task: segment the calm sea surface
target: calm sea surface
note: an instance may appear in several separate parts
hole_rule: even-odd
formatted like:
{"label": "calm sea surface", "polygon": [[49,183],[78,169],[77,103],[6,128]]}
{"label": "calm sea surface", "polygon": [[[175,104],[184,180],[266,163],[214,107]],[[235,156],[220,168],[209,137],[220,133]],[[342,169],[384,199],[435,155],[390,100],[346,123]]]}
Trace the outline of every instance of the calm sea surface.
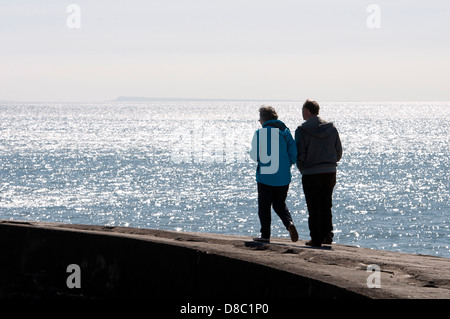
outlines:
{"label": "calm sea surface", "polygon": [[[209,232],[245,235],[259,235],[255,173],[256,164],[247,155],[253,133],[257,126],[259,102],[201,102],[101,103],[0,103],[0,219],[9,219],[152,228],[181,231]],[[321,103],[321,118],[334,122],[340,132],[344,153],[339,165],[333,205],[334,240],[338,243],[379,249],[450,257],[450,103]],[[306,206],[298,170],[292,166],[293,177],[287,202],[302,239],[309,239]],[[270,102],[293,133],[301,121],[301,103]],[[288,237],[287,233],[278,217],[273,213],[272,236]]]}

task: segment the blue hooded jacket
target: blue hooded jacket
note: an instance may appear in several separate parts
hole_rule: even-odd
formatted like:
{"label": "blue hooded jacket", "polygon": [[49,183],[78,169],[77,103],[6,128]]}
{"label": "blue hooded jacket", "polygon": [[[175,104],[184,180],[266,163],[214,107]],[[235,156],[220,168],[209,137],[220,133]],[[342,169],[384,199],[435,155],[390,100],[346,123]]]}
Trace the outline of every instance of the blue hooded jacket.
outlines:
{"label": "blue hooded jacket", "polygon": [[[256,181],[260,183],[272,186],[283,186],[288,185],[291,181],[291,166],[297,162],[297,149],[296,144],[292,136],[290,131],[282,121],[276,120],[269,120],[264,123],[263,128],[267,131],[257,130],[254,135],[252,142],[252,148],[250,152],[250,157],[258,163],[256,174]],[[276,145],[272,146],[272,142],[276,136],[278,132],[278,152],[276,152]],[[261,145],[264,141],[267,146],[267,152],[264,147],[261,151]],[[265,141],[262,140],[265,137]]]}

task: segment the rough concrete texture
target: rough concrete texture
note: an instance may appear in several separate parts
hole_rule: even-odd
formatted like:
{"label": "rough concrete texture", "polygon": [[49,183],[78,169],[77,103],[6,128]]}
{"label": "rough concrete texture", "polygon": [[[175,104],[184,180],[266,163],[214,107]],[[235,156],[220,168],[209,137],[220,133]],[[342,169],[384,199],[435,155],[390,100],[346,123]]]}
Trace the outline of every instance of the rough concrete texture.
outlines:
{"label": "rough concrete texture", "polygon": [[[24,297],[39,298],[43,297],[102,298],[142,297],[173,298],[222,298],[226,296],[238,298],[397,298],[441,298],[450,299],[450,259],[423,255],[418,255],[376,250],[336,244],[315,248],[308,247],[303,240],[293,243],[289,239],[273,238],[269,245],[253,242],[251,237],[204,233],[192,233],[121,227],[9,221],[0,221],[0,297]],[[66,285],[67,272],[66,267],[71,263],[80,265],[82,272],[82,289],[68,289]],[[369,288],[367,284],[368,277],[373,273],[367,271],[368,266],[374,264],[380,267],[380,288]]]}

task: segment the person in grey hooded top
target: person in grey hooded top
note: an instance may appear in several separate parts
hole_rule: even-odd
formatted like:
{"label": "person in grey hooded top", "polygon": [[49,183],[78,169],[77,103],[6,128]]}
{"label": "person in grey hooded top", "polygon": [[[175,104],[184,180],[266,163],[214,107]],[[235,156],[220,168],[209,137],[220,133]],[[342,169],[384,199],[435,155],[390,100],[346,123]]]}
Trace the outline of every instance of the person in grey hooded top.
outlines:
{"label": "person in grey hooded top", "polygon": [[303,106],[302,111],[303,119],[306,121],[295,130],[295,138],[297,149],[297,166],[302,175],[302,183],[308,210],[308,223],[310,231],[311,240],[306,243],[307,245],[319,247],[323,244],[331,244],[333,235],[332,230],[332,216],[331,212],[332,202],[332,195],[336,180],[336,167],[342,156],[342,147],[338,131],[333,123],[325,121],[318,116],[320,108],[318,103],[307,99]]}

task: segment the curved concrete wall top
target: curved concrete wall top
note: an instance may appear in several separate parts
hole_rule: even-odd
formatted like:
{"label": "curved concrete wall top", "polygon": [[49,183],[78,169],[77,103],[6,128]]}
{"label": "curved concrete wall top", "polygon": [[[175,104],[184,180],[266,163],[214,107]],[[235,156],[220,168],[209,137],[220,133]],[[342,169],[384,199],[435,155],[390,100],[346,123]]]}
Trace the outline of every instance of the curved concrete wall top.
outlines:
{"label": "curved concrete wall top", "polygon": [[[182,299],[191,298],[195,299],[248,298],[343,297],[357,297],[358,295],[330,285],[255,263],[244,261],[185,247],[120,236],[109,233],[102,234],[82,231],[64,230],[13,223],[0,225],[0,284],[0,297],[11,297],[56,298],[64,297],[79,298],[133,298]],[[67,272],[67,267],[72,264],[79,265],[81,288],[68,288],[67,279],[73,272]]]}
{"label": "curved concrete wall top", "polygon": [[[302,273],[301,260],[303,246],[291,246],[281,243],[270,248],[249,245],[244,237],[230,236],[225,239],[207,234],[190,234],[130,228],[116,228],[97,226],[69,225],[44,223],[0,221],[0,298],[112,298],[192,299],[247,299],[324,298],[352,298],[393,296],[387,293],[364,288],[365,282],[354,289],[338,284],[349,280],[330,282],[330,276],[319,277]],[[299,261],[299,272],[288,260]],[[81,287],[70,287],[77,284]],[[361,275],[368,275],[360,271]]]}

